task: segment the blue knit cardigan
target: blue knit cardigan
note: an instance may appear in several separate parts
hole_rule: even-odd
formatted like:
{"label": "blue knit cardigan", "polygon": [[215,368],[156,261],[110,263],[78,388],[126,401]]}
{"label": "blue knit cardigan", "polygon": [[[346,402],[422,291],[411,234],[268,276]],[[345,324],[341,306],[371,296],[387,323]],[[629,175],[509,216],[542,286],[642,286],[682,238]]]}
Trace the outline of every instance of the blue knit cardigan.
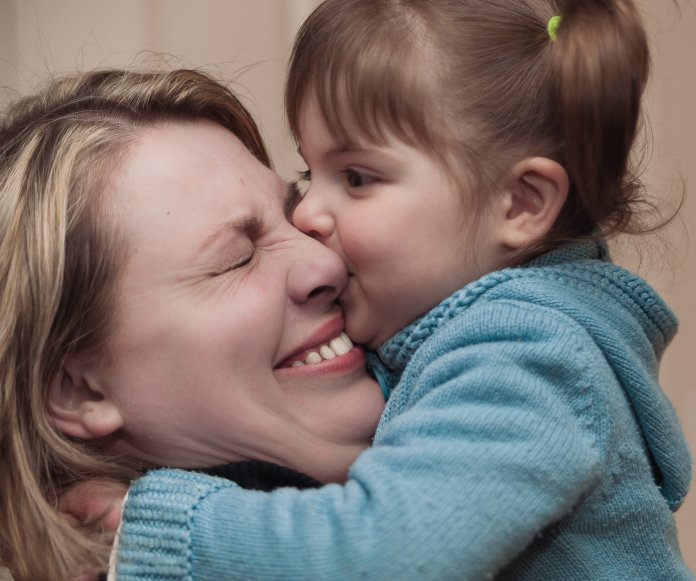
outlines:
{"label": "blue knit cardigan", "polygon": [[521,267],[492,273],[460,290],[382,346],[373,362],[391,393],[372,446],[352,466],[347,483],[305,491],[283,489],[268,493],[242,490],[228,481],[185,471],[162,469],[148,474],[132,485],[125,508],[117,572],[120,580],[283,579],[631,580],[694,579],[680,557],[672,513],[685,498],[691,475],[689,454],[673,409],[657,383],[658,360],[677,328],[673,314],[646,282],[608,262],[603,245],[584,243],[559,250]]}

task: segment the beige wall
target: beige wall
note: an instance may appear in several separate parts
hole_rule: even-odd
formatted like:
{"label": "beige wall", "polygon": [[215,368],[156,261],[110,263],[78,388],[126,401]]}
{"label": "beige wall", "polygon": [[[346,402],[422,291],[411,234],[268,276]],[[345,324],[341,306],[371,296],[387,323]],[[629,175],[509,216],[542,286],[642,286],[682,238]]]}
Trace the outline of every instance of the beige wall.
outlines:
{"label": "beige wall", "polygon": [[308,12],[316,3],[312,0],[118,0],[0,0],[0,85],[11,90],[0,90],[0,104],[7,101],[15,90],[24,92],[42,83],[47,76],[96,67],[136,65],[143,66],[164,59],[179,66],[203,67],[220,77],[238,80],[238,88],[246,103],[260,121],[278,169],[285,175],[297,169],[292,145],[285,136],[282,103],[282,87],[285,67],[294,33]]}
{"label": "beige wall", "polygon": [[[646,21],[653,43],[653,76],[648,91],[647,105],[654,141],[652,154],[648,160],[647,183],[666,200],[677,200],[685,188],[685,203],[680,216],[667,230],[666,237],[672,247],[660,248],[645,267],[637,269],[659,289],[680,319],[679,333],[663,359],[661,378],[665,389],[674,403],[693,452],[696,447],[696,370],[692,365],[696,360],[696,198],[696,116],[694,109],[696,102],[696,10],[692,3],[681,2],[683,10],[680,16],[673,0],[641,0],[647,16]],[[696,571],[696,492],[692,483],[692,491],[677,516],[682,550],[690,567]]]}
{"label": "beige wall", "polygon": [[[88,0],[0,0],[0,85],[25,92],[50,74],[101,66],[118,66],[144,62],[151,52],[166,52],[171,60],[187,66],[204,66],[227,78],[236,77],[246,102],[260,119],[280,173],[288,178],[299,165],[284,130],[281,96],[283,74],[292,37],[302,19],[318,0]],[[682,321],[680,333],[664,359],[662,376],[665,388],[675,403],[693,450],[696,446],[696,391],[692,377],[691,357],[696,358],[696,242],[688,238],[696,229],[696,202],[691,197],[692,184],[696,179],[696,118],[692,110],[696,101],[696,12],[687,2],[680,17],[672,0],[639,0],[647,15],[645,19],[653,39],[654,73],[648,96],[648,106],[655,143],[648,165],[649,184],[667,200],[674,200],[680,193],[679,175],[686,179],[687,197],[682,216],[666,233],[674,248],[667,252],[661,247],[638,267],[640,272],[661,290]],[[678,516],[682,549],[691,567],[696,570],[696,493],[692,493]],[[629,251],[621,261],[635,266]],[[0,94],[0,104],[12,94],[4,90]]]}

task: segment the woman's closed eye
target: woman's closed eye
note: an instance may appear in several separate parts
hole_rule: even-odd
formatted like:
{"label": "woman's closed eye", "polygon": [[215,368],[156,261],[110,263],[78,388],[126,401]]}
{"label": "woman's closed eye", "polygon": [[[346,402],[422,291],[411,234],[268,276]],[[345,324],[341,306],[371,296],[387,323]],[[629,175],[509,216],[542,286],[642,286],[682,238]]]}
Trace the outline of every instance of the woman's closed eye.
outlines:
{"label": "woman's closed eye", "polygon": [[221,268],[212,274],[212,276],[217,276],[228,273],[243,267],[247,265],[252,261],[253,257],[253,253],[245,257],[234,261],[231,263]]}

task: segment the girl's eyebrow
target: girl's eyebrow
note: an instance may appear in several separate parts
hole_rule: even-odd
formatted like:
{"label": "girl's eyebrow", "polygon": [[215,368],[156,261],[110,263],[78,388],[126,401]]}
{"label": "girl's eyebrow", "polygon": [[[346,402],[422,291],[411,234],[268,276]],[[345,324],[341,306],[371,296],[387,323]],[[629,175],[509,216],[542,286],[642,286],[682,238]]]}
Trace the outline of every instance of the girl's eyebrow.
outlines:
{"label": "girl's eyebrow", "polygon": [[368,159],[382,163],[386,163],[391,165],[399,162],[399,156],[392,150],[388,147],[356,147],[354,148],[341,148],[328,153],[327,157],[331,156],[336,160],[342,160],[344,156],[354,156],[354,158],[359,160]]}
{"label": "girl's eyebrow", "polygon": [[[388,148],[355,143],[353,144],[345,144],[339,145],[321,154],[324,159],[339,158],[344,155],[355,154],[375,156],[389,162],[393,162],[398,161],[398,156],[387,150]],[[301,145],[298,145],[297,152],[306,164],[306,159],[302,151]]]}
{"label": "girl's eyebrow", "polygon": [[[357,145],[353,146],[347,145],[337,145],[337,146],[323,153],[323,157],[328,158],[345,153],[355,152],[360,151],[366,151],[366,149]],[[296,151],[304,161],[306,159],[302,151],[301,146],[298,146]]]}

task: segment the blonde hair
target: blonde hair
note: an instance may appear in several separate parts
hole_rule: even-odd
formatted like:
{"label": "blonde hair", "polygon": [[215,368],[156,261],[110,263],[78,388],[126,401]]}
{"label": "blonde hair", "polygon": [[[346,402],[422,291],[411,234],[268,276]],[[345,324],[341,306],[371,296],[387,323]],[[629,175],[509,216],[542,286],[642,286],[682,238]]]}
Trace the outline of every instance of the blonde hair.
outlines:
{"label": "blonde hair", "polygon": [[49,421],[46,409],[48,384],[58,374],[67,355],[93,349],[107,340],[114,314],[112,293],[125,252],[114,217],[104,215],[99,201],[102,185],[140,129],[157,123],[204,118],[215,121],[233,132],[262,163],[269,166],[269,159],[255,123],[239,100],[227,89],[199,71],[150,72],[111,70],[80,74],[53,82],[42,93],[19,101],[9,109],[0,128],[0,274],[2,285],[0,300],[0,558],[11,569],[17,581],[68,580],[82,567],[105,565],[104,543],[69,523],[56,509],[57,497],[64,487],[98,475],[127,481],[136,474],[127,460],[102,457],[95,449],[58,433]]}
{"label": "blonde hair", "polygon": [[[492,191],[516,161],[529,156],[551,157],[565,167],[570,179],[569,197],[547,238],[524,252],[522,260],[566,242],[594,236],[648,230],[638,218],[640,211],[653,209],[631,164],[631,152],[641,120],[641,99],[649,73],[649,52],[646,35],[633,0],[326,0],[305,21],[295,41],[287,78],[285,100],[290,127],[297,138],[301,109],[308,96],[314,96],[335,138],[346,147],[362,141],[381,144],[389,133],[436,156],[456,183],[475,191],[479,209],[484,196]],[[551,40],[546,26],[554,15],[563,16],[555,42]]]}

